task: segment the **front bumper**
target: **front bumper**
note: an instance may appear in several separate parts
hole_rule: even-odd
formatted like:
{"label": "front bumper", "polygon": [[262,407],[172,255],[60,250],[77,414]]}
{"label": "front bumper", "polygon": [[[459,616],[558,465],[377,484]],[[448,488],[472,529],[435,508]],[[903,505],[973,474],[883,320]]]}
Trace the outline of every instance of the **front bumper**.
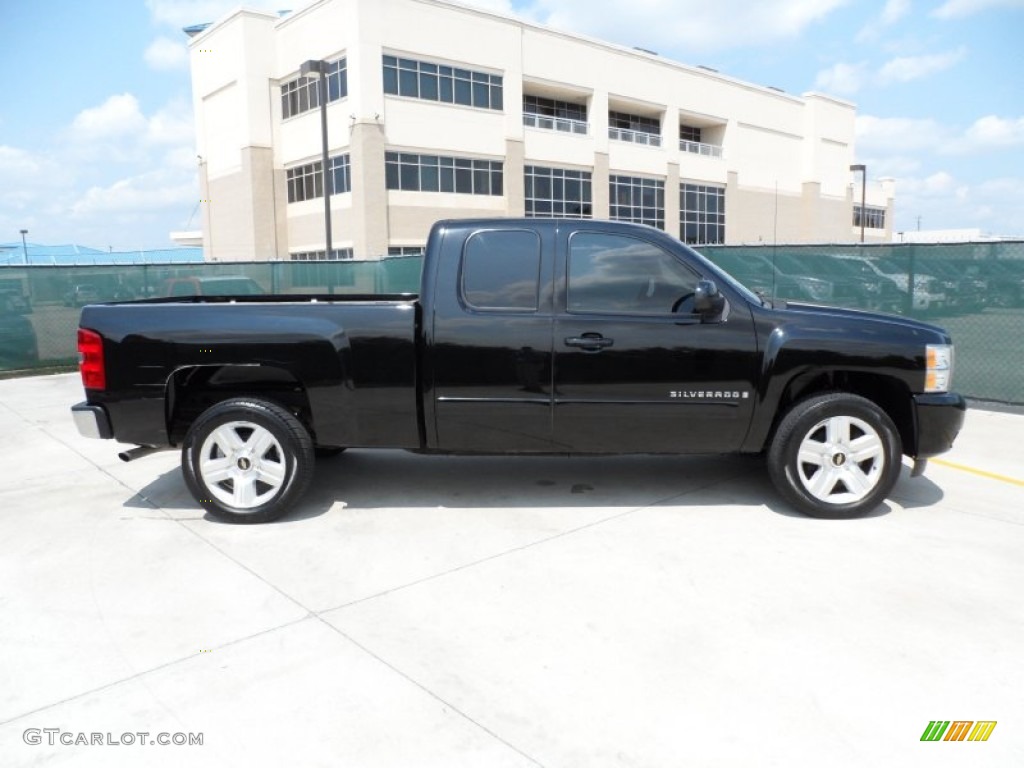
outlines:
{"label": "front bumper", "polygon": [[917,429],[917,442],[915,458],[924,459],[949,451],[964,422],[967,403],[961,395],[954,393],[936,393],[913,395],[915,418]]}
{"label": "front bumper", "polygon": [[103,439],[109,439],[113,437],[113,432],[109,418],[103,407],[86,403],[79,403],[71,407],[72,416],[79,433],[85,437]]}

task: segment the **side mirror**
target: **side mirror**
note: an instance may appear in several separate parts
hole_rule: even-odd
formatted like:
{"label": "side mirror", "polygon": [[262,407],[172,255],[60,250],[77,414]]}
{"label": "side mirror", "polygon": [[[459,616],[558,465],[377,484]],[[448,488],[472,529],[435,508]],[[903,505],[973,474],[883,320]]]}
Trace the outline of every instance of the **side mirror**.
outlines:
{"label": "side mirror", "polygon": [[703,279],[698,281],[694,295],[694,312],[706,318],[720,316],[725,306],[725,298],[719,291],[716,284],[713,280]]}

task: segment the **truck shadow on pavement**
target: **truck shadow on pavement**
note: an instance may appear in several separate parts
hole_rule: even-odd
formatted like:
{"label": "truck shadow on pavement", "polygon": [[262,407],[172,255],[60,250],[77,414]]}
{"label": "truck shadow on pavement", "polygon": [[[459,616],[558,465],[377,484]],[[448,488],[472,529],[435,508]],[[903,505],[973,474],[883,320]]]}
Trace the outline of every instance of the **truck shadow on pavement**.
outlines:
{"label": "truck shadow on pavement", "polygon": [[[452,456],[418,455],[398,450],[352,450],[338,456],[318,460],[315,475],[305,496],[280,522],[292,523],[329,513],[340,514],[391,508],[460,509],[545,508],[619,508],[626,510],[648,507],[764,507],[781,516],[808,519],[785,504],[771,484],[763,461],[756,457],[732,456],[525,456]],[[175,468],[154,479],[123,505],[128,508],[159,509],[176,519],[223,521],[201,509],[188,492],[179,469]],[[926,477],[911,478],[905,466],[891,498],[906,509],[933,505],[943,498],[943,491]],[[894,506],[888,501],[861,520],[889,514]]]}

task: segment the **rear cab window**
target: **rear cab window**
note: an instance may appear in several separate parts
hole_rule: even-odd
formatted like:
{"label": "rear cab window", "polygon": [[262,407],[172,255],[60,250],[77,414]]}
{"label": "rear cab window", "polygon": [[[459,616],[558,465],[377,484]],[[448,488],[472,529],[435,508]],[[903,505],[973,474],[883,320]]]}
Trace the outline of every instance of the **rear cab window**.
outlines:
{"label": "rear cab window", "polygon": [[541,255],[541,240],[537,233],[527,230],[487,230],[474,233],[466,241],[462,255],[460,285],[461,298],[466,306],[477,310],[508,312],[536,312],[539,306]]}

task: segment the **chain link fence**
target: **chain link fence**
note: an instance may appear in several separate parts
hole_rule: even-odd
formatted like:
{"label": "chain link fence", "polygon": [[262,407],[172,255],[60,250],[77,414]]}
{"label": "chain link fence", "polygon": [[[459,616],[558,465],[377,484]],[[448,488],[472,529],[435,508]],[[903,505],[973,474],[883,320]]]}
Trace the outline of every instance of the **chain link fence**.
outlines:
{"label": "chain link fence", "polygon": [[758,246],[719,246],[702,248],[702,253],[762,296],[894,313],[934,323],[951,332],[956,348],[955,389],[970,398],[1024,405],[1024,241],[1001,241],[980,243],[929,244]]}
{"label": "chain link fence", "polygon": [[[1024,242],[1004,241],[990,243],[797,246],[718,246],[701,248],[703,253],[762,296],[895,313],[934,322],[952,332],[957,352],[955,388],[969,397],[1024,405]],[[76,358],[75,335],[81,306],[87,303],[164,296],[207,294],[359,294],[418,293],[422,257],[401,257],[374,261],[139,264],[110,266],[0,266],[0,372],[73,366]]]}

